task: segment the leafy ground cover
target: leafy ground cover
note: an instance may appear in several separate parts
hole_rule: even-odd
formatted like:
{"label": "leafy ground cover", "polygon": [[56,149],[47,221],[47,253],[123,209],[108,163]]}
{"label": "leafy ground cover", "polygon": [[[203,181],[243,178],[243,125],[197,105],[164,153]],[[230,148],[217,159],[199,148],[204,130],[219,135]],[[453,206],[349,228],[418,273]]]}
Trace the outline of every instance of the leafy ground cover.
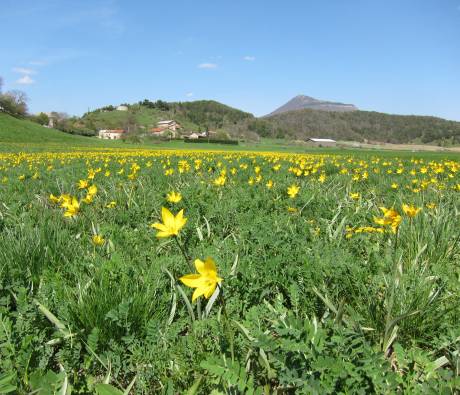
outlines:
{"label": "leafy ground cover", "polygon": [[391,154],[313,154],[93,149],[77,149],[67,152],[0,153],[0,392],[75,393],[197,394],[456,393],[460,385],[459,225],[460,161],[435,155]]}

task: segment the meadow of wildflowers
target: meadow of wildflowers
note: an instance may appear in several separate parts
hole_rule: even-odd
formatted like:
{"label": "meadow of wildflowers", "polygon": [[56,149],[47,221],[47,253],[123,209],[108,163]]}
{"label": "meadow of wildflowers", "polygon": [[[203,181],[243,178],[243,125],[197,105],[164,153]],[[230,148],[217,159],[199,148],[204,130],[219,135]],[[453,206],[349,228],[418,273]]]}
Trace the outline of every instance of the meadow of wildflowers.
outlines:
{"label": "meadow of wildflowers", "polygon": [[113,149],[60,152],[0,153],[0,393],[30,393],[169,394],[456,393],[460,386],[460,292],[460,159],[422,154],[310,154],[128,150]]}

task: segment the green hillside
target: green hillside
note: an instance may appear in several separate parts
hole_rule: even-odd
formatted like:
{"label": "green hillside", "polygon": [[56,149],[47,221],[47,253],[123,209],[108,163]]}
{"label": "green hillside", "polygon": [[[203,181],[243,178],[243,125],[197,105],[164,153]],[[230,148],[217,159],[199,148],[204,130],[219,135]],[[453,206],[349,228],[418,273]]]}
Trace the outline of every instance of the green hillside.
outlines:
{"label": "green hillside", "polygon": [[77,133],[90,130],[94,132],[100,129],[115,129],[120,128],[141,133],[155,127],[159,121],[170,119],[177,121],[182,127],[182,131],[187,132],[213,129],[212,130],[225,129],[245,119],[252,119],[253,115],[230,107],[214,101],[175,102],[169,103],[160,101],[155,103],[146,100],[135,104],[128,105],[128,111],[117,111],[112,105],[86,113],[83,117],[67,120],[64,129]]}
{"label": "green hillside", "polygon": [[77,145],[100,145],[99,141],[93,138],[70,135],[54,129],[46,128],[30,121],[16,118],[4,113],[0,112],[0,147],[2,143],[22,143],[26,144],[31,143],[55,143]]}
{"label": "green hillside", "polygon": [[460,144],[460,122],[450,121],[439,118],[427,116],[418,116],[396,115],[374,112],[363,111],[343,112],[330,112],[307,109],[287,112],[254,121],[247,122],[247,127],[262,136],[269,137],[285,137],[303,139],[310,137],[331,138],[338,140],[345,140],[362,141],[366,140],[393,143],[415,143],[448,145],[455,144]]}

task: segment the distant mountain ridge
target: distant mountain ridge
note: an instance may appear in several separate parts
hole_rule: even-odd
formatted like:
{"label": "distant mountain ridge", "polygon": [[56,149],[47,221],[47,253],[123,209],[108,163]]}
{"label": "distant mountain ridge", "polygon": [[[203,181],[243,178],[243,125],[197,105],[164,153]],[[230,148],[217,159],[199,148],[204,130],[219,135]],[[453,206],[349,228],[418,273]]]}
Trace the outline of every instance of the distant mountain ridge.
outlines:
{"label": "distant mountain ridge", "polygon": [[[460,145],[460,122],[451,121],[429,116],[398,115],[358,110],[353,105],[319,100],[306,96],[300,95],[268,116],[258,118],[248,113],[212,100],[201,100],[189,102],[166,102],[160,101],[152,102],[146,99],[137,103],[127,104],[128,111],[117,111],[115,106],[107,106],[87,113],[83,116],[64,119],[63,125],[55,124],[55,128],[74,134],[95,135],[98,129],[121,129],[130,130],[131,136],[144,135],[161,120],[174,119],[182,126],[181,131],[185,133],[197,131],[210,130],[244,140],[257,140],[261,137],[303,140],[313,137],[350,141],[372,141],[377,142],[452,145]],[[308,108],[298,108],[307,104]]]}
{"label": "distant mountain ridge", "polygon": [[289,101],[266,116],[271,116],[279,114],[286,112],[307,109],[326,111],[346,112],[351,111],[355,111],[359,109],[355,105],[329,101],[321,100],[316,99],[312,97],[304,95],[298,95]]}
{"label": "distant mountain ridge", "polygon": [[405,143],[452,145],[460,145],[460,122],[452,121],[430,116],[404,115],[399,115],[357,110],[358,111],[319,111],[311,109],[304,109],[280,113],[267,117],[258,120],[258,124],[248,126],[255,132],[261,136],[268,137],[288,138],[302,140],[313,137],[349,141],[367,141],[407,144]]}

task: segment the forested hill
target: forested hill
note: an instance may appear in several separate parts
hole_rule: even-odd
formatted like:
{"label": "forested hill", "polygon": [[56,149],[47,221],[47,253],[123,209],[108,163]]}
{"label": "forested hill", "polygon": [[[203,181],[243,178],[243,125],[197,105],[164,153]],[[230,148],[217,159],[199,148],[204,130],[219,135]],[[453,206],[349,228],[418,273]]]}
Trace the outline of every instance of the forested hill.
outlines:
{"label": "forested hill", "polygon": [[170,119],[174,119],[182,125],[181,133],[186,133],[193,131],[213,130],[228,133],[234,137],[253,140],[262,137],[270,137],[294,139],[305,139],[311,137],[333,138],[337,140],[360,141],[368,140],[376,142],[438,144],[445,145],[460,144],[460,122],[450,121],[435,117],[396,115],[365,111],[326,111],[307,109],[285,112],[257,119],[251,114],[212,100],[203,100],[188,102],[166,102],[159,100],[155,102],[145,100],[134,104],[127,104],[128,111],[119,111],[111,105],[87,113],[82,117],[64,117],[55,122],[55,127],[66,132],[77,134],[95,135],[99,129],[114,129],[122,128],[133,133],[145,134],[150,129],[156,127],[158,121]]}
{"label": "forested hill", "polygon": [[398,115],[364,111],[340,112],[329,112],[306,109],[278,114],[261,119],[246,121],[248,129],[262,136],[273,137],[284,137],[300,139],[311,137],[324,137],[343,140],[361,141],[365,140],[396,143],[425,143],[460,144],[460,122],[450,121],[439,118],[428,116]]}
{"label": "forested hill", "polygon": [[115,107],[110,105],[87,113],[82,118],[70,118],[65,121],[67,129],[74,130],[75,134],[82,130],[96,130],[101,129],[122,128],[128,130],[146,131],[156,126],[158,121],[170,119],[174,119],[182,125],[184,131],[191,131],[224,129],[246,119],[253,119],[253,115],[211,100],[204,100],[189,102],[166,102],[159,100],[155,102],[144,100],[134,104],[126,104],[128,111],[117,111]]}
{"label": "forested hill", "polygon": [[185,118],[189,121],[197,125],[201,125],[216,129],[222,128],[226,125],[235,124],[240,121],[255,118],[252,114],[242,111],[212,100],[199,100],[201,101],[181,102],[174,102],[169,104],[175,114]]}

